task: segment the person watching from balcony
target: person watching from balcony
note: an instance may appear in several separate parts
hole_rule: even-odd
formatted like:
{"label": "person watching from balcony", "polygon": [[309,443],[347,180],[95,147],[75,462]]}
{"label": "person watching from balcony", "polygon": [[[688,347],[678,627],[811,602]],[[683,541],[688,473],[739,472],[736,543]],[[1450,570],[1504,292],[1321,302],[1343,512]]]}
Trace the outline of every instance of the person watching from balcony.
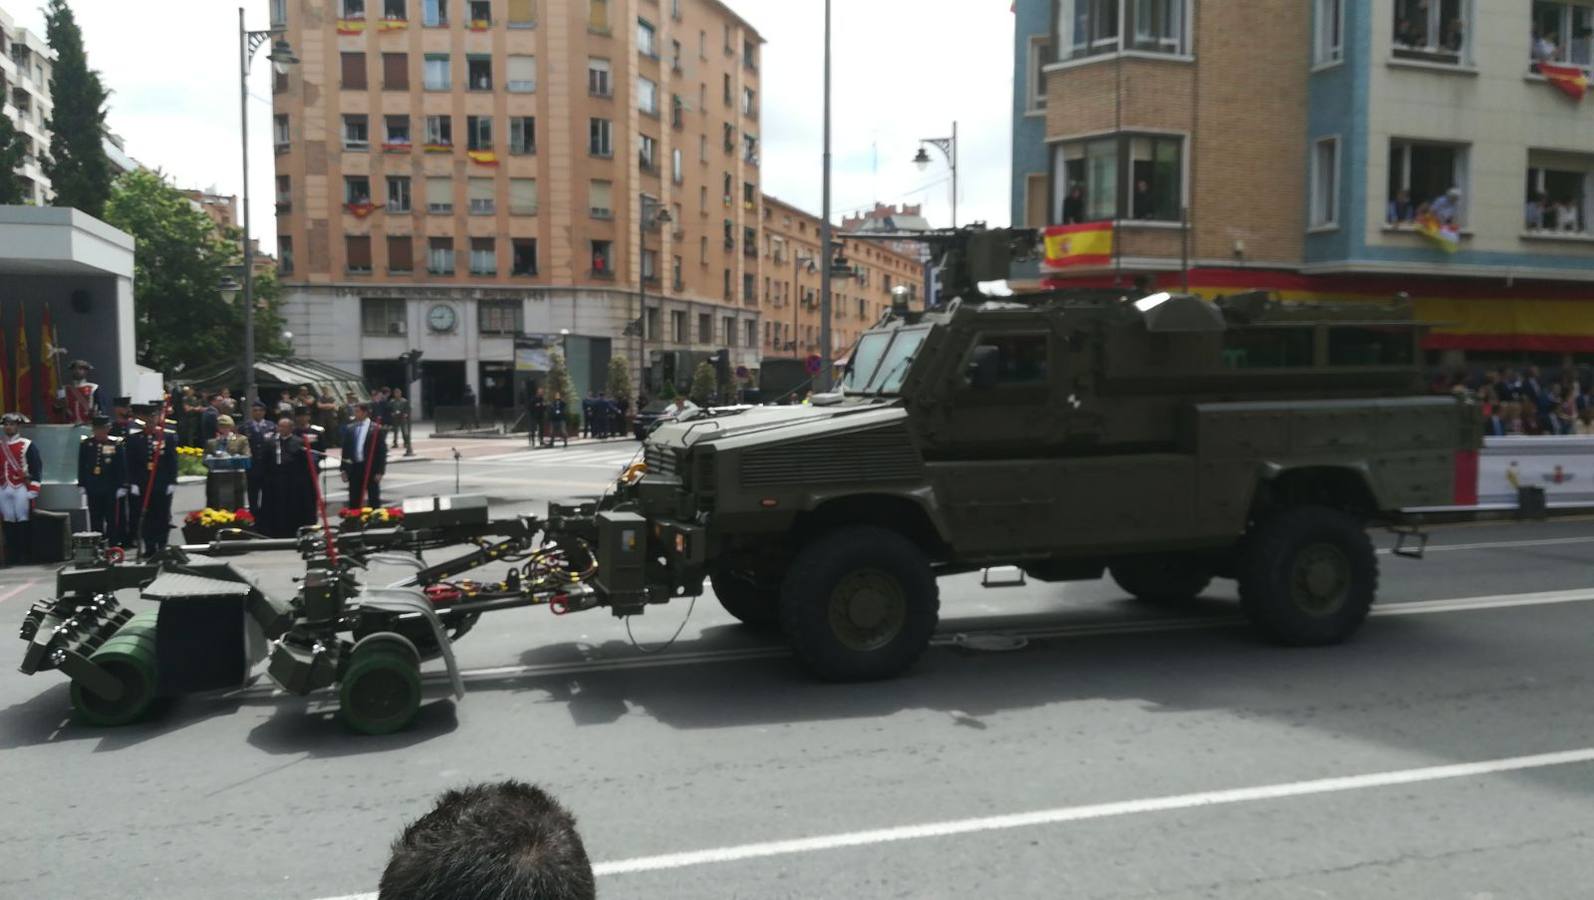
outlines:
{"label": "person watching from balcony", "polygon": [[1443,31],[1443,45],[1445,49],[1453,53],[1459,54],[1465,45],[1464,22],[1458,17],[1450,20],[1445,25]]}
{"label": "person watching from balcony", "polygon": [[1409,19],[1402,18],[1397,21],[1395,32],[1395,41],[1398,45],[1406,47],[1420,47],[1424,42],[1423,35],[1413,24]]}
{"label": "person watching from balcony", "polygon": [[1387,224],[1394,225],[1410,224],[1416,220],[1416,209],[1411,200],[1409,190],[1401,189],[1396,194],[1394,199],[1389,202],[1386,217]]}
{"label": "person watching from balcony", "polygon": [[1542,192],[1534,192],[1526,202],[1524,214],[1524,225],[1529,230],[1538,230],[1543,228],[1549,204],[1546,195]]}
{"label": "person watching from balcony", "polygon": [[1534,72],[1538,70],[1538,64],[1542,62],[1553,62],[1558,52],[1557,33],[1552,32],[1547,34],[1535,33],[1532,40],[1532,55]]}
{"label": "person watching from balcony", "polygon": [[1555,221],[1555,226],[1558,231],[1569,233],[1576,233],[1582,230],[1579,224],[1579,213],[1577,205],[1569,198],[1564,198],[1554,205]]}
{"label": "person watching from balcony", "polygon": [[1133,199],[1133,214],[1136,219],[1152,219],[1155,213],[1155,201],[1148,183],[1145,179],[1138,179],[1135,184]]}
{"label": "person watching from balcony", "polygon": [[1070,188],[1063,205],[1063,224],[1079,224],[1084,221],[1085,209],[1085,197],[1083,187],[1075,182]]}
{"label": "person watching from balcony", "polygon": [[1429,211],[1441,224],[1454,225],[1458,222],[1462,194],[1458,187],[1451,187],[1447,192],[1429,204]]}

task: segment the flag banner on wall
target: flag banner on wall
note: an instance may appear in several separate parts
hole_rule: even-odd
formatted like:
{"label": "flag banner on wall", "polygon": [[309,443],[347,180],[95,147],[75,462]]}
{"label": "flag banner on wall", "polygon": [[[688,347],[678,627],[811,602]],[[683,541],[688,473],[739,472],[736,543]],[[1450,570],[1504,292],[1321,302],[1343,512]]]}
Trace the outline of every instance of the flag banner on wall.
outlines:
{"label": "flag banner on wall", "polygon": [[497,155],[494,151],[486,150],[479,150],[477,151],[468,151],[467,156],[474,162],[480,165],[489,166],[496,166],[499,162]]}
{"label": "flag banner on wall", "polygon": [[30,359],[26,330],[25,313],[19,308],[17,328],[16,355],[15,404],[11,411],[20,412],[31,417],[35,411],[33,407],[33,388]]}
{"label": "flag banner on wall", "polygon": [[345,210],[359,219],[363,219],[368,217],[375,211],[382,208],[382,206],[367,201],[365,202],[355,202],[345,204]]}
{"label": "flag banner on wall", "polygon": [[1584,71],[1578,66],[1541,63],[1537,64],[1539,70],[1549,83],[1576,101],[1581,101],[1589,86],[1589,80]]}
{"label": "flag banner on wall", "polygon": [[1455,225],[1442,223],[1437,217],[1431,214],[1427,214],[1418,219],[1417,228],[1420,233],[1438,248],[1448,253],[1454,253],[1459,248],[1460,236],[1459,230]]}
{"label": "flag banner on wall", "polygon": [[408,24],[407,20],[401,19],[384,19],[379,24],[379,30],[384,31],[392,31],[406,29]]}
{"label": "flag banner on wall", "polygon": [[1044,232],[1045,264],[1048,268],[1058,269],[1078,266],[1096,266],[1110,264],[1113,252],[1114,226],[1112,222],[1096,222],[1084,224],[1048,227]]}
{"label": "flag banner on wall", "polygon": [[60,424],[66,421],[57,399],[62,396],[61,365],[61,356],[64,352],[58,342],[49,304],[46,303],[43,310],[40,339],[41,343],[41,360],[44,401],[49,412],[49,420],[53,423]]}
{"label": "flag banner on wall", "polygon": [[341,35],[355,35],[363,33],[366,27],[366,23],[362,20],[346,19],[339,19],[336,23],[336,32]]}

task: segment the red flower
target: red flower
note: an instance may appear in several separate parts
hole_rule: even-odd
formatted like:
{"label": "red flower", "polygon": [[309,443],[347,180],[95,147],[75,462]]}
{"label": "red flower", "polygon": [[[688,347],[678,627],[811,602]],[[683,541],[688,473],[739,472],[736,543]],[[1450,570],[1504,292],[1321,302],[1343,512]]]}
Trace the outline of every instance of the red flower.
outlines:
{"label": "red flower", "polygon": [[240,509],[235,511],[236,521],[245,524],[254,524],[256,520],[252,513],[245,509]]}

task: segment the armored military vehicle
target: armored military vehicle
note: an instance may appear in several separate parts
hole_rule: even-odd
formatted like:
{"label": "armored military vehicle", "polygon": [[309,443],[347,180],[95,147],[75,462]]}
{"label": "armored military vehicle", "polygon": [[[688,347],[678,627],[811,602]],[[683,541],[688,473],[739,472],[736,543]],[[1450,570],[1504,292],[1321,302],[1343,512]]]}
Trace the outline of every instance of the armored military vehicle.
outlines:
{"label": "armored military vehicle", "polygon": [[827,680],[889,677],[913,664],[932,636],[938,613],[937,576],[1002,566],[1046,582],[1113,577],[1125,591],[1148,602],[1169,603],[1196,597],[1215,577],[1236,579],[1244,613],[1264,635],[1285,644],[1317,645],[1343,641],[1359,628],[1375,598],[1379,570],[1367,527],[1402,522],[1401,509],[1450,503],[1478,441],[1477,412],[1465,398],[1420,396],[1419,326],[1403,298],[1384,304],[1289,304],[1258,294],[1217,299],[1114,291],[1051,291],[1025,296],[986,297],[977,285],[1005,277],[1011,258],[1035,246],[1034,232],[968,229],[940,236],[950,301],[919,312],[900,305],[859,339],[840,389],[809,406],[759,408],[662,426],[647,439],[646,471],[605,500],[594,521],[598,594],[618,615],[701,590],[706,578],[725,609],[750,626],[783,630],[804,665]]}

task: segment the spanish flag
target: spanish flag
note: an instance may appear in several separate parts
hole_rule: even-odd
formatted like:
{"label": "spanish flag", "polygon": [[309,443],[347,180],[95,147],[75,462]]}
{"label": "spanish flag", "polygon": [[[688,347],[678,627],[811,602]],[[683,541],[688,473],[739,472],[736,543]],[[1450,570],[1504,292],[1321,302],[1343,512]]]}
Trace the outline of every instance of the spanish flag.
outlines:
{"label": "spanish flag", "polygon": [[1576,101],[1581,101],[1589,86],[1589,80],[1580,67],[1571,65],[1560,65],[1540,62],[1538,66],[1540,72],[1551,84]]}
{"label": "spanish flag", "polygon": [[6,350],[5,330],[3,320],[0,320],[0,410],[9,411],[13,408],[12,399],[9,389],[11,383],[10,378],[10,369],[7,361]]}
{"label": "spanish flag", "polygon": [[1459,249],[1460,239],[1460,231],[1455,225],[1443,223],[1433,214],[1429,213],[1422,216],[1417,223],[1417,230],[1435,246],[1447,253],[1454,253]]}
{"label": "spanish flag", "polygon": [[1099,266],[1109,264],[1113,255],[1114,223],[1104,221],[1072,225],[1047,227],[1044,234],[1045,254],[1045,266],[1056,269],[1082,266]]}
{"label": "spanish flag", "polygon": [[475,151],[468,151],[467,155],[475,163],[486,166],[497,166],[499,161],[494,151],[488,150],[477,150]]}
{"label": "spanish flag", "polygon": [[45,402],[50,411],[50,422],[59,423],[64,420],[57,407],[57,398],[61,395],[62,383],[60,373],[60,359],[61,351],[53,323],[49,303],[44,306],[41,330],[41,364],[43,371],[43,385]]}
{"label": "spanish flag", "polygon": [[30,362],[30,356],[26,334],[26,318],[25,311],[19,309],[16,350],[17,357],[15,387],[15,402],[11,410],[31,417],[34,412],[33,387]]}
{"label": "spanish flag", "polygon": [[336,21],[336,32],[340,35],[357,35],[363,33],[366,28],[366,22],[358,19],[340,19]]}

